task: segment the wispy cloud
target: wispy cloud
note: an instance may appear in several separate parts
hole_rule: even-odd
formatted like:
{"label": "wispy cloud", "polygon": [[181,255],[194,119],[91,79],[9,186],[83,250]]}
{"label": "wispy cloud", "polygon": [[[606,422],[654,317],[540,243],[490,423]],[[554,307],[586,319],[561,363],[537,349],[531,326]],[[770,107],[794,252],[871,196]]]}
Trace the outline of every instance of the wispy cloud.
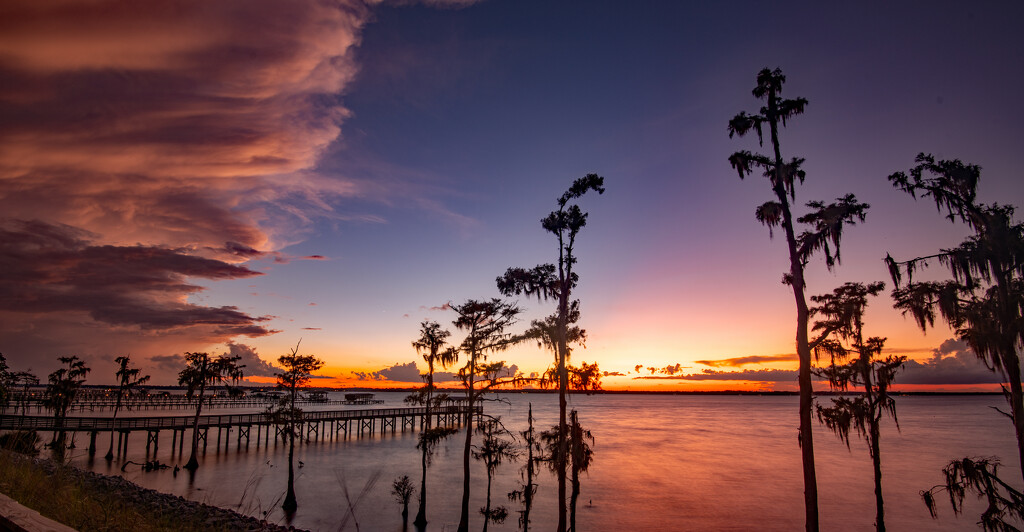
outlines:
{"label": "wispy cloud", "polygon": [[758,370],[726,371],[718,371],[706,369],[699,373],[671,375],[653,375],[633,377],[635,379],[672,380],[691,381],[740,381],[763,382],[795,382],[797,378],[797,370],[762,369]]}
{"label": "wispy cloud", "polygon": [[696,363],[713,367],[740,367],[744,365],[769,363],[778,362],[789,362],[798,360],[796,354],[782,354],[778,355],[750,356],[713,360],[701,360],[695,361]]}

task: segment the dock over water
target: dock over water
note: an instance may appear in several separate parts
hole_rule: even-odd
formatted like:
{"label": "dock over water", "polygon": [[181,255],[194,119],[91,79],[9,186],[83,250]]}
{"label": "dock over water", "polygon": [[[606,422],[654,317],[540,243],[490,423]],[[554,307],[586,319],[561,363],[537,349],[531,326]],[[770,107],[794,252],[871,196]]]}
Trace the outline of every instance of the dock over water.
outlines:
{"label": "dock over water", "polygon": [[[89,455],[95,454],[97,435],[103,432],[117,436],[117,455],[127,454],[128,435],[133,432],[147,431],[146,453],[148,457],[152,445],[154,455],[159,444],[161,431],[172,431],[172,454],[176,444],[180,456],[187,431],[196,430],[205,452],[210,429],[216,429],[219,449],[224,431],[228,435],[226,439],[230,443],[230,431],[236,430],[237,448],[248,447],[252,438],[258,449],[261,439],[269,446],[271,431],[275,432],[275,440],[284,433],[285,427],[274,421],[272,413],[262,413],[200,415],[197,426],[195,415],[169,416],[96,417],[75,416],[64,418],[60,423],[52,416],[0,415],[0,430],[32,430],[46,432],[89,433]],[[314,441],[324,438],[348,437],[352,435],[395,433],[399,431],[423,429],[427,412],[425,407],[345,410],[304,411],[298,427],[305,440]],[[468,422],[470,411],[466,405],[450,405],[431,408],[432,426],[457,426]],[[477,404],[472,411],[479,414],[483,408]],[[257,433],[253,438],[250,432],[255,426]]]}

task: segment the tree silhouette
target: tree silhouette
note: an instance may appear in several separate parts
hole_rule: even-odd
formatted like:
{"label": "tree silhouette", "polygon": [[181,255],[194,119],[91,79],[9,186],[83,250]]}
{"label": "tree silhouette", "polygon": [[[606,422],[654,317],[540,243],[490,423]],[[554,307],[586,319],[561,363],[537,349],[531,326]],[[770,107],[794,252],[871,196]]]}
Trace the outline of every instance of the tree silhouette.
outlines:
{"label": "tree silhouette", "polygon": [[505,506],[491,507],[491,491],[492,481],[498,467],[506,461],[516,461],[521,453],[516,447],[514,441],[503,437],[503,433],[512,436],[502,425],[499,417],[493,417],[485,420],[480,428],[483,438],[481,444],[475,447],[472,453],[475,459],[484,461],[488,477],[487,485],[486,504],[479,512],[485,517],[483,532],[487,531],[490,521],[500,525],[507,518],[508,512]]}
{"label": "tree silhouette", "polygon": [[286,390],[287,394],[274,412],[275,421],[285,424],[289,441],[287,490],[282,506],[283,510],[289,514],[294,513],[297,508],[297,502],[294,489],[294,451],[297,428],[302,422],[303,412],[296,405],[299,388],[305,385],[310,381],[312,373],[322,368],[325,363],[314,355],[298,355],[298,344],[289,354],[280,356],[277,363],[285,370],[276,374],[278,389]]}
{"label": "tree silhouette", "polygon": [[[38,385],[40,381],[38,377],[28,372],[14,372],[10,374],[11,387],[21,387],[20,397],[22,406],[22,414],[27,415],[28,400],[29,394],[29,389],[31,386]],[[14,413],[17,414],[17,404],[14,408]]]}
{"label": "tree silhouette", "polygon": [[[1011,416],[1016,432],[1021,471],[1024,476],[1024,396],[1022,392],[1019,350],[1024,338],[1024,225],[1013,220],[1014,206],[978,204],[976,196],[981,167],[956,160],[935,160],[933,156],[920,153],[910,173],[896,172],[888,177],[893,186],[915,197],[930,197],[951,222],[961,221],[975,233],[955,248],[941,250],[938,254],[900,262],[887,255],[886,262],[896,286],[892,293],[897,308],[912,315],[923,331],[934,324],[937,310],[956,333],[990,369],[1001,373],[1008,384],[1003,387],[1011,406]],[[954,279],[941,282],[914,282],[914,271],[935,260],[947,268]]]}
{"label": "tree silhouette", "polygon": [[408,521],[408,508],[409,502],[415,490],[414,485],[407,474],[403,476],[395,479],[392,485],[392,495],[397,502],[402,505],[403,530],[407,529]]}
{"label": "tree silhouette", "polygon": [[[585,429],[579,424],[577,410],[571,410],[567,442],[569,450],[569,468],[571,472],[571,492],[569,510],[569,532],[576,531],[575,522],[576,508],[581,486],[579,474],[587,471],[593,460],[593,452],[588,442],[593,442],[594,438],[590,430]],[[540,436],[544,451],[545,459],[554,472],[558,456],[558,439],[559,427],[555,426],[550,431],[543,431]]]}
{"label": "tree silhouette", "polygon": [[952,461],[944,470],[945,484],[920,492],[932,517],[937,519],[935,496],[939,491],[947,491],[953,511],[957,516],[962,513],[965,494],[969,491],[986,500],[988,505],[978,524],[987,532],[1015,532],[1019,530],[1016,525],[1024,520],[1024,494],[1002,481],[998,476],[998,460],[991,458],[965,458]]}
{"label": "tree silhouette", "polygon": [[823,317],[814,324],[814,330],[835,330],[839,339],[828,340],[820,343],[814,355],[825,352],[831,357],[831,365],[815,372],[820,376],[827,378],[832,388],[845,392],[852,386],[862,388],[864,392],[852,399],[845,396],[833,398],[831,407],[817,406],[818,419],[843,440],[849,448],[849,435],[851,428],[866,439],[872,460],[876,503],[876,530],[884,532],[884,509],[881,479],[880,452],[880,423],[882,414],[887,413],[896,421],[895,403],[888,391],[896,373],[907,357],[895,356],[879,359],[885,342],[884,338],[872,337],[865,340],[863,336],[863,318],[868,296],[877,296],[884,288],[884,283],[877,282],[866,285],[859,283],[846,283],[829,294],[810,297],[818,306],[811,309],[812,316]]}
{"label": "tree silhouette", "polygon": [[[10,405],[14,397],[14,392],[16,388],[21,388],[21,395],[22,404],[25,405],[29,387],[39,383],[38,377],[26,372],[17,372],[11,371],[4,356],[0,352],[0,412],[5,411]],[[14,413],[17,414],[17,403],[14,406]]]}
{"label": "tree silhouette", "polygon": [[427,524],[426,513],[426,483],[427,471],[434,447],[457,430],[449,427],[432,428],[432,410],[438,403],[433,394],[435,388],[433,379],[436,364],[446,368],[458,361],[458,351],[452,347],[446,347],[450,332],[441,328],[440,324],[434,321],[426,320],[421,323],[420,337],[411,343],[427,364],[426,384],[419,394],[413,396],[412,402],[425,404],[425,423],[423,432],[421,432],[417,446],[421,451],[421,463],[422,471],[418,512],[413,524],[422,529]]}
{"label": "tree silhouette", "polygon": [[45,404],[52,411],[55,421],[55,429],[51,443],[55,448],[63,448],[65,436],[63,425],[68,411],[82,385],[85,381],[85,376],[91,370],[76,356],[58,357],[59,361],[67,366],[59,368],[48,376]]}
{"label": "tree silhouette", "polygon": [[191,451],[190,458],[183,468],[194,472],[199,466],[197,456],[199,436],[198,427],[204,397],[207,386],[212,386],[229,381],[236,382],[243,377],[243,371],[244,365],[239,365],[240,356],[229,356],[225,354],[213,359],[206,352],[185,352],[186,367],[179,373],[178,384],[186,386],[188,399],[196,397],[196,411],[194,416]]}
{"label": "tree silhouette", "polygon": [[[112,420],[116,419],[122,403],[122,399],[129,398],[133,388],[144,384],[150,380],[150,375],[140,376],[141,370],[137,368],[129,368],[130,360],[130,356],[126,355],[114,359],[118,369],[115,374],[119,384]],[[111,428],[111,436],[108,451],[104,458],[109,461],[114,457],[113,450],[114,434],[115,430],[113,426]]]}
{"label": "tree silhouette", "polygon": [[468,414],[465,445],[463,455],[463,488],[459,532],[468,532],[470,488],[470,463],[474,425],[474,407],[481,394],[488,389],[516,382],[519,376],[503,379],[498,376],[504,367],[504,362],[487,364],[486,360],[489,353],[503,351],[520,340],[505,330],[515,322],[521,310],[513,303],[495,299],[485,301],[469,300],[462,304],[451,307],[458,317],[453,323],[459,329],[467,333],[459,348],[466,358],[466,365],[459,370],[458,376],[466,392]]}
{"label": "tree silhouette", "polygon": [[569,384],[567,365],[571,350],[570,345],[585,339],[585,332],[576,325],[580,317],[579,300],[571,299],[572,291],[577,285],[579,278],[573,268],[578,260],[574,253],[575,242],[579,232],[586,224],[588,214],[584,212],[573,202],[592,190],[602,195],[604,191],[604,178],[595,174],[590,174],[576,180],[566,192],[557,200],[558,208],[541,221],[542,228],[556,236],[558,243],[558,259],[556,264],[541,264],[529,270],[521,268],[509,268],[502,277],[497,278],[498,289],[506,296],[524,294],[536,297],[540,300],[554,299],[558,302],[557,312],[543,320],[534,320],[531,330],[536,338],[548,345],[554,352],[556,361],[559,396],[559,444],[555,464],[558,481],[558,532],[566,532],[566,469],[568,450],[567,442],[566,395]]}
{"label": "tree silhouette", "polygon": [[799,416],[805,499],[806,530],[818,531],[817,491],[813,447],[811,411],[813,402],[811,374],[811,347],[808,333],[809,311],[805,295],[805,268],[814,253],[824,252],[827,267],[831,270],[840,260],[840,245],[843,227],[858,220],[863,221],[868,205],[858,202],[853,194],[848,194],[827,205],[819,201],[807,202],[810,212],[794,220],[810,227],[798,236],[795,230],[791,201],[795,201],[795,184],[805,180],[805,172],[800,167],[805,159],[793,158],[787,162],[782,157],[779,139],[779,125],[785,126],[788,119],[802,113],[807,104],[805,98],[783,99],[781,94],[786,78],[779,69],[772,70],[766,68],[759,72],[753,96],[766,102],[759,112],[752,116],[740,111],[728,124],[729,136],[743,136],[753,130],[757,133],[759,144],[763,146],[763,127],[768,124],[773,152],[772,157],[740,150],[729,157],[729,162],[742,179],[759,169],[769,181],[775,199],[759,206],[755,212],[757,219],[769,228],[771,237],[773,228],[781,226],[784,232],[790,259],[789,271],[783,275],[783,282],[792,287],[797,309],[796,347],[799,360],[798,380],[800,391]]}
{"label": "tree silhouette", "polygon": [[5,411],[10,402],[14,385],[13,376],[8,365],[5,357],[0,352],[0,412]]}
{"label": "tree silhouette", "polygon": [[532,401],[528,408],[528,429],[519,433],[523,438],[526,454],[526,462],[520,472],[520,476],[524,483],[520,485],[520,489],[507,493],[510,501],[522,501],[523,508],[520,512],[519,524],[524,532],[528,532],[530,521],[530,514],[534,497],[537,491],[537,484],[533,482],[536,475],[535,466],[541,452],[540,444],[534,426],[534,418],[532,412]]}

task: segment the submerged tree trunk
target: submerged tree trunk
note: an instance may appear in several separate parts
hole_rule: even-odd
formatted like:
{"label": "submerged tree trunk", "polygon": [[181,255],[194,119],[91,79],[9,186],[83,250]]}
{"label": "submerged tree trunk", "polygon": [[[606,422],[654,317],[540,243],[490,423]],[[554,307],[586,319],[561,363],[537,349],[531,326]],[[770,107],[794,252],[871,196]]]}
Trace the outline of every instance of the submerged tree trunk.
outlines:
{"label": "submerged tree trunk", "polygon": [[112,416],[112,423],[110,441],[108,451],[104,457],[107,461],[111,461],[114,456],[113,451],[113,447],[115,435],[114,421],[115,421],[121,405],[121,401],[122,395],[119,393]]}
{"label": "submerged tree trunk", "polygon": [[569,532],[576,532],[576,512],[578,497],[580,493],[580,484],[579,477],[580,465],[578,462],[581,453],[579,448],[582,444],[583,433],[578,421],[577,413],[574,409],[571,413],[572,440],[573,448],[572,456],[571,483],[571,496],[569,518]]}
{"label": "submerged tree trunk", "polygon": [[[427,461],[427,451],[425,444],[421,454],[421,464],[422,472],[419,505],[416,517],[413,524],[418,528],[423,529],[427,523],[425,506],[426,508],[426,483]],[[426,430],[429,430],[429,422],[428,422]]]}
{"label": "submerged tree trunk", "polygon": [[483,527],[481,532],[487,532],[490,520],[491,510],[491,497],[492,475],[489,470],[488,474],[487,491],[486,497],[485,512],[485,518]]}
{"label": "submerged tree trunk", "polygon": [[294,490],[294,444],[295,436],[294,434],[295,426],[294,420],[290,422],[289,443],[289,453],[288,458],[289,462],[287,484],[287,494],[282,506],[285,512],[292,513],[297,509],[297,502]]}
{"label": "submerged tree trunk", "polygon": [[418,528],[423,529],[427,523],[426,514],[426,491],[427,459],[428,447],[427,443],[422,437],[429,432],[432,426],[431,414],[432,400],[433,376],[433,358],[428,361],[428,378],[425,409],[425,416],[424,431],[421,435],[422,452],[421,455],[421,466],[422,472],[420,493],[418,509],[414,524]]}
{"label": "submerged tree trunk", "polygon": [[295,405],[297,390],[293,385],[291,392],[289,418],[288,417],[289,433],[288,475],[286,496],[282,506],[283,510],[289,514],[294,513],[297,508],[297,502],[294,487],[294,449],[295,445],[296,413]]}
{"label": "submerged tree trunk", "polygon": [[561,284],[558,320],[558,352],[559,410],[558,454],[556,461],[558,480],[558,515],[557,532],[565,532],[567,527],[566,518],[566,481],[568,452],[567,431],[567,403],[568,373],[567,366],[568,348],[567,344],[568,306],[570,281],[567,274],[562,271],[563,258],[560,254],[560,268]]}
{"label": "submerged tree trunk", "polygon": [[875,522],[877,532],[885,532],[884,515],[884,509],[882,489],[882,475],[880,463],[880,440],[879,420],[876,416],[872,407],[872,418],[870,430],[871,455],[873,463],[874,479],[874,487],[876,503],[876,518]]}
{"label": "submerged tree trunk", "polygon": [[1010,392],[1011,412],[1017,438],[1019,459],[1021,464],[1022,477],[1024,475],[1024,391],[1022,391],[1020,367],[1017,356],[1014,349],[1014,353],[1012,357],[1008,357],[1004,364],[1009,382]]}
{"label": "submerged tree trunk", "polygon": [[200,388],[200,392],[197,398],[197,407],[193,423],[193,431],[190,457],[184,467],[185,470],[195,471],[198,467],[198,462],[197,457],[199,436],[198,433],[198,425],[202,407],[203,397],[205,389],[205,382]]}
{"label": "submerged tree trunk", "polygon": [[[472,444],[472,436],[474,429],[474,389],[473,391],[474,382],[473,378],[474,374],[471,369],[469,376],[467,395],[467,404],[468,408],[466,438],[463,457],[463,471],[464,475],[463,484],[463,493],[461,507],[460,522],[458,528],[458,532],[468,532],[470,489],[470,464]],[[471,367],[475,367],[475,357],[471,355],[471,359],[469,363]]]}
{"label": "submerged tree trunk", "polygon": [[529,517],[532,505],[533,491],[534,463],[534,458],[533,451],[534,447],[533,434],[533,427],[532,402],[529,403],[528,418],[530,439],[526,441],[528,450],[526,474],[527,472],[527,480],[523,495],[524,509],[522,519],[523,532],[528,532],[530,520]]}

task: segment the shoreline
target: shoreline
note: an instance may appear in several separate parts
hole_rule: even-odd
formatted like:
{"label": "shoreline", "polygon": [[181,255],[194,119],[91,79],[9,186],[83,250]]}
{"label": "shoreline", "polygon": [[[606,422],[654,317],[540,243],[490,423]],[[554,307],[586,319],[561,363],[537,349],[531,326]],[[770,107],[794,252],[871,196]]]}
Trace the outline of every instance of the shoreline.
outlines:
{"label": "shoreline", "polygon": [[[60,503],[72,508],[81,504],[102,506],[106,500],[119,502],[127,511],[164,525],[149,526],[149,530],[212,530],[236,532],[301,532],[302,529],[271,523],[227,509],[193,501],[177,496],[142,487],[119,476],[110,476],[84,470],[71,465],[59,465],[50,459],[28,456],[5,450],[0,450],[0,460],[16,467],[27,467],[43,473],[55,484],[70,483],[80,485],[84,500],[79,501],[67,500]],[[93,523],[87,516],[75,514],[80,522],[68,522],[76,519],[60,518],[45,508],[33,508],[11,493],[19,493],[14,479],[9,478],[0,482],[0,492],[25,508],[38,512],[46,518],[76,529],[126,530],[130,528]]]}

